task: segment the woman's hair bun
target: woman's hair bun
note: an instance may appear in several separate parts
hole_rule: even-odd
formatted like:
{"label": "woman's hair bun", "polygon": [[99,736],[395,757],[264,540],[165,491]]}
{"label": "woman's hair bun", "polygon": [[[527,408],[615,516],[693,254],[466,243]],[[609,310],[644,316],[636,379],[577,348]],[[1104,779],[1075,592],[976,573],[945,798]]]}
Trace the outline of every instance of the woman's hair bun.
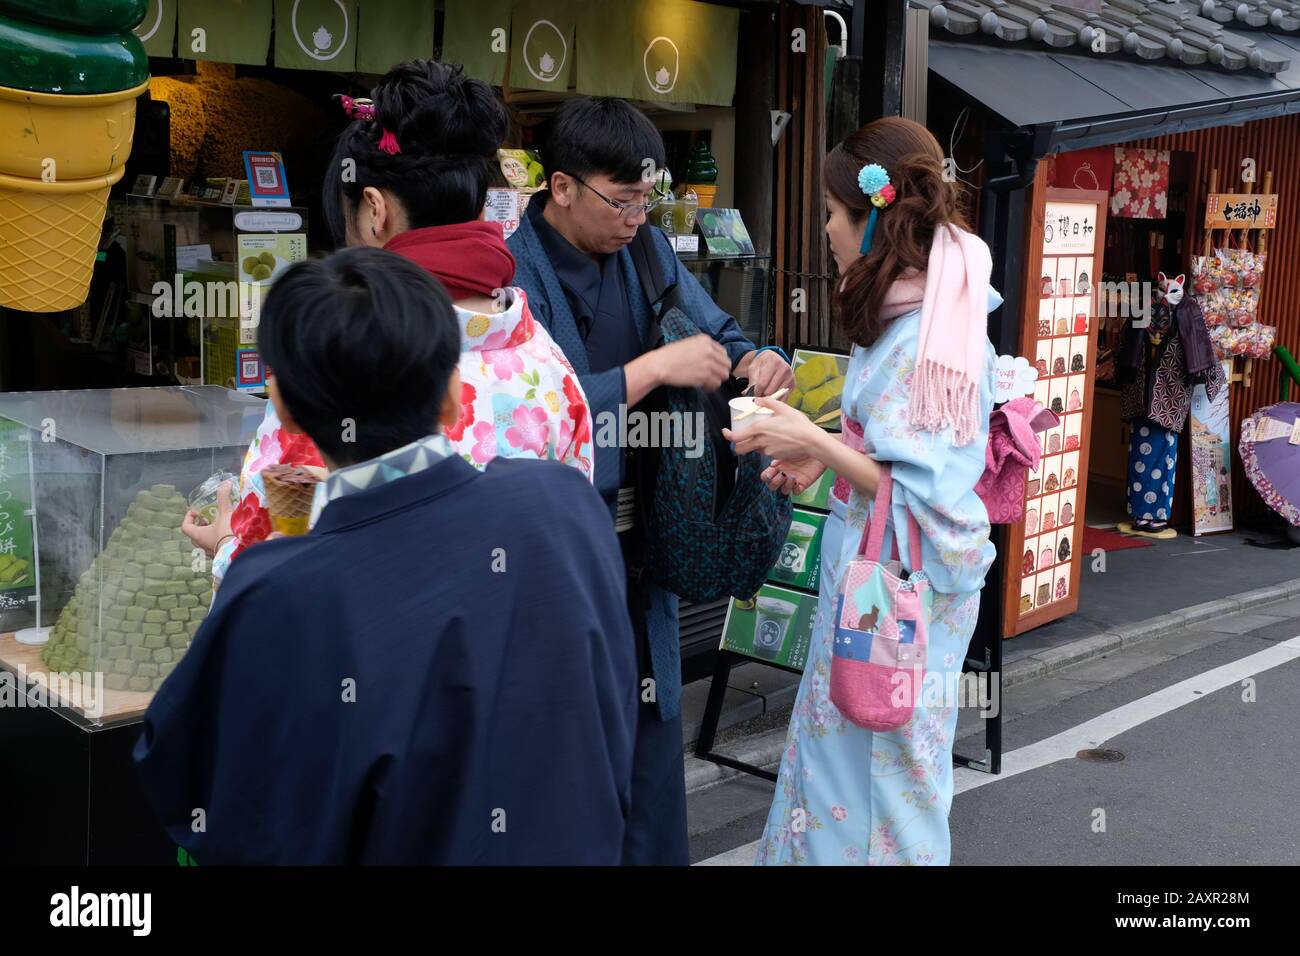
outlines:
{"label": "woman's hair bun", "polygon": [[487,82],[466,76],[460,66],[432,60],[410,60],[397,65],[386,74],[372,93],[377,124],[394,132],[404,153],[471,154],[491,158],[507,136],[509,120],[505,107]]}

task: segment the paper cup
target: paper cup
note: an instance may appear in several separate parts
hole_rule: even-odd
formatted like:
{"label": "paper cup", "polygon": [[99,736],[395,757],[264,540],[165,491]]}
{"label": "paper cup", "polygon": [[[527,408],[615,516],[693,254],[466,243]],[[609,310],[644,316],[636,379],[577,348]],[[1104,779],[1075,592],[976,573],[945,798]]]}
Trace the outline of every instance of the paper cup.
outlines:
{"label": "paper cup", "polygon": [[[758,421],[760,417],[774,414],[771,410],[758,405],[753,398],[746,396],[742,396],[729,400],[731,414],[731,431],[736,434],[742,433]],[[753,410],[743,418],[739,418],[740,414]]]}

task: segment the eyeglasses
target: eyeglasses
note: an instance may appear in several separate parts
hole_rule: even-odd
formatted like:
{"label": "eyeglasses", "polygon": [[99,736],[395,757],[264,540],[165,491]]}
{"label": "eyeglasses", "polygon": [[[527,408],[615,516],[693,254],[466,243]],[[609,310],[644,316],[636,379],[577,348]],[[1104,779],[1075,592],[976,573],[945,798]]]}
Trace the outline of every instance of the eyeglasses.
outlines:
{"label": "eyeglasses", "polygon": [[662,197],[653,199],[646,203],[634,203],[613,199],[606,196],[577,175],[568,174],[575,180],[588,189],[612,208],[619,212],[621,217],[626,218],[630,212],[638,212],[647,215],[664,201]]}

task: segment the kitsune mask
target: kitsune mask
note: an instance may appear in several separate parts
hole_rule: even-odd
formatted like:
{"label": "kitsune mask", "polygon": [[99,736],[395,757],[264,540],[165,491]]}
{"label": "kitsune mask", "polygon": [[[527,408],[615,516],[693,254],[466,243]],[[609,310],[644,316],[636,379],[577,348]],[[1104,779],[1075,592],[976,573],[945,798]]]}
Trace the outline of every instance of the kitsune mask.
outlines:
{"label": "kitsune mask", "polygon": [[1171,307],[1177,306],[1182,300],[1184,294],[1185,274],[1181,274],[1173,278],[1168,277],[1161,271],[1158,275],[1160,289],[1164,299]]}

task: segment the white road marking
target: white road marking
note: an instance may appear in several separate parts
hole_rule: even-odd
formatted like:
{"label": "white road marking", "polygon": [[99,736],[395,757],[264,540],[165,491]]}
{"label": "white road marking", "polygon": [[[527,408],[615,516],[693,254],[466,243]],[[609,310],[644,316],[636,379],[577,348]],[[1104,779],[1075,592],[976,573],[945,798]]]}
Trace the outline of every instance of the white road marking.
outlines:
{"label": "white road marking", "polygon": [[[1001,775],[992,775],[962,767],[954,767],[954,795],[1007,779],[1073,757],[1081,750],[1100,747],[1109,740],[1153,719],[1261,672],[1300,659],[1300,635],[1289,640],[1187,679],[1122,706],[1053,736],[1004,755]],[[753,864],[759,844],[757,840],[694,864],[698,866],[748,866]]]}
{"label": "white road marking", "polygon": [[1053,736],[1004,755],[1001,774],[995,776],[963,767],[954,768],[954,794],[999,782],[1022,773],[1073,757],[1079,750],[1101,747],[1105,742],[1146,722],[1258,673],[1300,658],[1300,635],[1289,640],[1187,679],[1122,706]]}

